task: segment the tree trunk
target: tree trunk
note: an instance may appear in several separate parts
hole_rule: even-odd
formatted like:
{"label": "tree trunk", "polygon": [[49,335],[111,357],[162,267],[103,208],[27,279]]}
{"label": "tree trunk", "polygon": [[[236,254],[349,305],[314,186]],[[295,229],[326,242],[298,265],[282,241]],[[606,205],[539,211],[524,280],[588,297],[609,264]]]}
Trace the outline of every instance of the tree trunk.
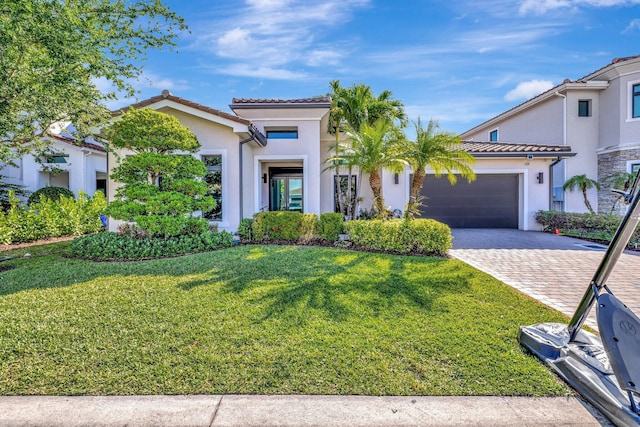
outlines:
{"label": "tree trunk", "polygon": [[582,186],[582,191],[585,205],[589,211],[589,212],[593,214],[594,212],[590,203],[587,196],[587,189],[585,185]]}
{"label": "tree trunk", "polygon": [[426,174],[422,168],[421,170],[414,170],[410,191],[409,200],[407,207],[407,211],[411,216],[411,212],[418,208],[419,204],[418,200],[423,184]]}
{"label": "tree trunk", "polygon": [[588,199],[586,191],[583,192],[584,202],[585,204],[590,213],[594,214],[594,210],[593,210],[591,205]]}
{"label": "tree trunk", "polygon": [[370,185],[374,196],[373,201],[373,208],[377,211],[379,216],[384,217],[385,211],[386,211],[384,199],[382,193],[382,187],[381,178],[379,172],[377,170],[370,173],[369,180]]}

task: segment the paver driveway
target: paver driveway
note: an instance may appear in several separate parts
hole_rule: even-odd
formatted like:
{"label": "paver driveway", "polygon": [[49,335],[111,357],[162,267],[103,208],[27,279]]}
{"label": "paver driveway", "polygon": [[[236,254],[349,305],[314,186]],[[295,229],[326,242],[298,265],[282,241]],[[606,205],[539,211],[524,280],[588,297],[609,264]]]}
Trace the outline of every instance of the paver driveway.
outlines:
{"label": "paver driveway", "polygon": [[[593,243],[568,237],[539,232],[502,229],[453,229],[453,247],[450,251],[450,255],[475,267],[555,309],[572,316],[604,255],[604,247],[597,249],[591,248]],[[610,289],[636,314],[640,316],[640,253],[625,252],[621,256],[607,282]],[[587,324],[596,328],[595,306],[587,319]]]}

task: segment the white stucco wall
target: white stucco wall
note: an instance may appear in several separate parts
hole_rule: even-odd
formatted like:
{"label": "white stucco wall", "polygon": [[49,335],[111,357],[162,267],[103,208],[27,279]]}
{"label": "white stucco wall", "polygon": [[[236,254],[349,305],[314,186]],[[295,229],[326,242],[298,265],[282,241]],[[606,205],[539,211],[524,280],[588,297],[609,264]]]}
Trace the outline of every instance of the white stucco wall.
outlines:
{"label": "white stucco wall", "polygon": [[37,162],[33,155],[26,155],[16,161],[18,167],[5,167],[0,172],[7,177],[6,182],[24,186],[26,190],[33,192],[45,186],[60,186],[70,189],[77,197],[80,190],[92,197],[96,190],[96,174],[106,172],[106,153],[101,151],[76,146],[59,141],[54,141],[51,146],[53,152],[67,154],[66,163],[55,165],[64,171],[58,175],[43,172],[43,165]]}

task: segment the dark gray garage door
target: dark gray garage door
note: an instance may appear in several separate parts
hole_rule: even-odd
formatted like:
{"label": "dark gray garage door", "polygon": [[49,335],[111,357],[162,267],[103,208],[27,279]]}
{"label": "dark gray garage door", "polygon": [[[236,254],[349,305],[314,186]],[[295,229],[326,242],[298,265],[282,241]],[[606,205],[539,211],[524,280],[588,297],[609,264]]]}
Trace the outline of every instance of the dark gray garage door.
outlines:
{"label": "dark gray garage door", "polygon": [[478,174],[475,182],[469,183],[460,177],[455,185],[451,186],[447,178],[443,177],[437,179],[432,175],[428,175],[424,183],[422,191],[423,200],[420,212],[422,217],[432,218],[445,223],[453,228],[518,228],[518,176],[502,174],[490,175]]}

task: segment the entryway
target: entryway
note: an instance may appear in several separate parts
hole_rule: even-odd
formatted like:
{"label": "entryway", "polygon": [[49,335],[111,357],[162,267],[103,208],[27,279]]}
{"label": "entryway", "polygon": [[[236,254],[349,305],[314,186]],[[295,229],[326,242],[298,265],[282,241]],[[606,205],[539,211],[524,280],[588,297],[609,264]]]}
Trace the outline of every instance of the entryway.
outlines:
{"label": "entryway", "polygon": [[304,208],[303,203],[303,169],[296,167],[271,167],[269,170],[269,211],[290,211],[303,212]]}

